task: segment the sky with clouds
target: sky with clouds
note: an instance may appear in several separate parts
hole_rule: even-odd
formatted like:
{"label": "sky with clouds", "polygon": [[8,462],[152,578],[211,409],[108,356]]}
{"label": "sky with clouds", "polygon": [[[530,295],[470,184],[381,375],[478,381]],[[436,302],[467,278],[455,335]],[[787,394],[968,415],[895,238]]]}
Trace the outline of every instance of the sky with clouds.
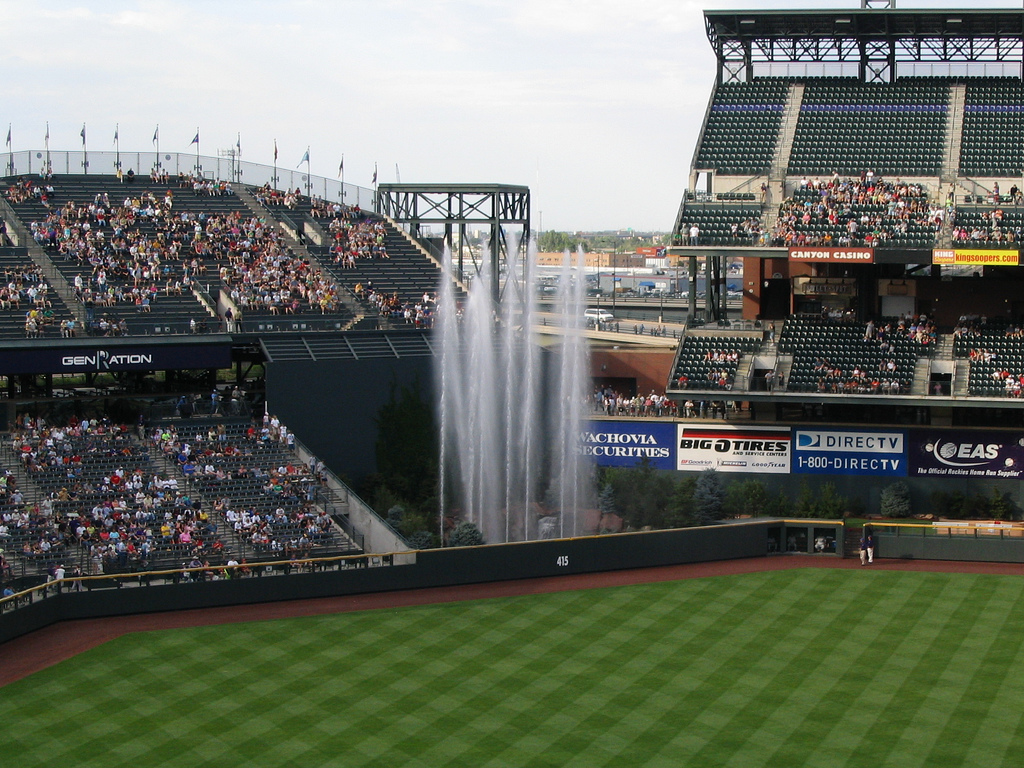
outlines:
{"label": "sky with clouds", "polygon": [[[859,0],[800,2],[649,0],[631,5],[617,0],[292,0],[286,3],[245,0],[83,2],[0,0],[5,36],[0,55],[4,73],[5,108],[14,150],[41,149],[48,120],[51,149],[79,150],[81,127],[87,123],[89,151],[111,150],[116,123],[122,150],[149,151],[155,126],[160,124],[161,151],[187,152],[198,125],[203,155],[234,146],[240,133],[243,159],[271,165],[276,138],[281,166],[298,165],[308,145],[312,174],[335,178],[344,153],[346,182],[369,186],[376,163],[381,182],[396,182],[396,164],[404,183],[502,183],[531,187],[535,227],[564,230],[670,230],[687,178],[689,166],[714,79],[715,61],[704,32],[702,11],[707,8],[860,8]],[[960,3],[899,1],[899,9],[956,6]],[[984,6],[1021,8],[1020,2],[988,1]]]}

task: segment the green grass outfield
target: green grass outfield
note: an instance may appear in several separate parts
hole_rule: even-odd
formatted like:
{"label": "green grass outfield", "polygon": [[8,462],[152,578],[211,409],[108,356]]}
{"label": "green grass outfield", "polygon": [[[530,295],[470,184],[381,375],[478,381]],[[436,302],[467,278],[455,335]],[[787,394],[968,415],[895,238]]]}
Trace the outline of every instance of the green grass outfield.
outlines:
{"label": "green grass outfield", "polygon": [[1020,766],[1024,758],[1024,577],[799,568],[785,571],[129,635],[0,689],[0,764],[60,768],[87,766],[156,766],[230,768],[237,766],[469,766],[602,766],[872,766]]}

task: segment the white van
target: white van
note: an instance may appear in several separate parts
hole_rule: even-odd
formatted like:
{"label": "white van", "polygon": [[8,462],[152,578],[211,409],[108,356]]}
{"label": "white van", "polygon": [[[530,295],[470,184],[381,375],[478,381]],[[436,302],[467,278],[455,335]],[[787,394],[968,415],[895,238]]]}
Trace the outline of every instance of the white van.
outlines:
{"label": "white van", "polygon": [[585,310],[584,316],[587,321],[593,323],[607,323],[615,320],[613,314],[603,309],[590,308]]}

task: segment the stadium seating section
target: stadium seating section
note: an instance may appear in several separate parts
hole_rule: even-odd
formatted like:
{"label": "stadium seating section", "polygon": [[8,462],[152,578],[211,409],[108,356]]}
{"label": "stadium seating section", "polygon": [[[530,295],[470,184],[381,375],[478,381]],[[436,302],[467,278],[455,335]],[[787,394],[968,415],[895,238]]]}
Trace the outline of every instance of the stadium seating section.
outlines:
{"label": "stadium seating section", "polygon": [[982,322],[977,318],[963,321],[954,331],[953,356],[968,361],[968,394],[975,397],[1020,397],[1024,386],[1024,330],[1003,320],[992,319]]}
{"label": "stadium seating section", "polygon": [[51,287],[41,270],[29,257],[26,248],[0,247],[0,326],[0,337],[13,338],[20,336],[31,338],[51,338],[61,336],[77,335],[76,323],[73,313]]}
{"label": "stadium seating section", "polygon": [[[44,574],[57,562],[93,574],[177,568],[197,560],[217,566],[231,558],[268,559],[355,553],[357,548],[319,504],[319,481],[292,451],[258,424],[204,419],[170,421],[159,425],[146,441],[127,427],[101,419],[84,425],[78,419],[59,427],[23,426],[4,439],[0,493],[0,548],[4,549],[13,575]],[[246,526],[236,525],[235,513],[245,516]],[[182,458],[187,442],[189,459]]]}
{"label": "stadium seating section", "polygon": [[[262,332],[294,329],[297,314],[302,316],[301,328],[336,330],[351,327],[355,292],[375,327],[381,315],[405,324],[429,325],[430,306],[423,306],[423,295],[436,292],[441,270],[401,234],[379,220],[297,194],[267,196],[254,189],[258,203],[253,210],[223,182],[196,186],[188,177],[153,180],[144,176],[125,183],[111,176],[68,175],[45,180],[26,178],[8,180],[8,202],[44,250],[51,269],[63,276],[80,307],[77,335],[141,335],[195,333],[225,329],[193,292],[193,285],[215,302],[221,288],[234,297],[241,310],[239,330]],[[40,335],[58,335],[64,319],[74,321],[75,312],[51,289]],[[19,302],[0,304],[0,336],[26,336],[24,298]],[[322,246],[310,245],[313,262],[274,226],[278,220],[299,234],[307,221],[321,237]],[[1,257],[14,268],[18,258],[28,263],[26,250],[7,250]],[[348,264],[337,251],[339,230],[352,261]]]}
{"label": "stadium seating section", "polygon": [[966,98],[960,160],[960,173],[969,176],[1019,177],[1024,171],[1024,87],[1019,79],[1003,78],[968,81],[966,88]]}
{"label": "stadium seating section", "polygon": [[912,328],[898,321],[880,321],[879,325],[831,320],[814,317],[797,317],[786,320],[779,341],[779,351],[794,357],[786,387],[789,392],[817,392],[835,394],[909,394],[917,359],[926,343],[918,341]]}
{"label": "stadium seating section", "polygon": [[860,82],[854,79],[807,81],[789,163],[789,175],[830,175],[835,172],[845,175],[858,174],[867,168],[882,176],[937,176],[942,166],[945,146],[949,95],[949,80],[909,77],[890,84]]}
{"label": "stadium seating section", "polygon": [[936,226],[941,223],[941,211],[930,204],[927,192],[921,185],[897,183],[879,178],[867,179],[837,179],[799,188],[780,206],[779,215],[771,240],[773,245],[808,245],[895,248],[930,248],[934,246]]}
{"label": "stadium seating section", "polygon": [[761,336],[721,335],[699,335],[687,334],[683,339],[672,378],[673,387],[679,389],[723,391],[732,389],[738,365],[743,355],[753,353],[761,344]]}
{"label": "stadium seating section", "polygon": [[722,84],[716,90],[696,162],[697,168],[713,168],[724,175],[750,175],[768,172],[778,139],[780,125],[789,90],[789,80],[776,78],[768,78],[749,83]]}
{"label": "stadium seating section", "polygon": [[976,248],[1019,248],[1024,232],[1024,206],[999,205],[981,207],[961,206],[957,208],[953,233],[954,244],[961,247]]}
{"label": "stadium seating section", "polygon": [[682,231],[689,232],[691,227],[695,225],[699,228],[699,244],[719,246],[747,246],[756,245],[760,243],[762,210],[760,205],[744,205],[709,203],[687,203],[682,213]]}

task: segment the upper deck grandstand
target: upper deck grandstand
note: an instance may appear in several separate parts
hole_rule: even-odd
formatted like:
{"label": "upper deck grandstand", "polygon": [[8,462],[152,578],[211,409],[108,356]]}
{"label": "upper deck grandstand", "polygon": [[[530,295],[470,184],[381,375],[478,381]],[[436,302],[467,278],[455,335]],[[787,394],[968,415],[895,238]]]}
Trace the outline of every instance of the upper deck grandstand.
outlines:
{"label": "upper deck grandstand", "polygon": [[[744,262],[742,324],[763,328],[764,343],[740,355],[731,387],[734,397],[811,399],[887,395],[886,404],[906,402],[910,419],[928,422],[934,402],[981,406],[1020,394],[1015,336],[1001,338],[1006,327],[1019,327],[1023,313],[1019,244],[1024,223],[1024,107],[1022,85],[1024,15],[1019,11],[906,11],[884,10],[705,12],[706,32],[718,60],[718,71],[675,225],[672,258],[692,276],[699,273],[698,258],[707,260],[706,318],[728,323],[725,300],[726,260]],[[999,336],[1003,365],[980,353],[970,357],[955,329],[968,320]],[[683,343],[668,385],[678,398],[690,397],[706,376],[690,363]],[[696,289],[690,287],[690,313],[698,312]]]}

